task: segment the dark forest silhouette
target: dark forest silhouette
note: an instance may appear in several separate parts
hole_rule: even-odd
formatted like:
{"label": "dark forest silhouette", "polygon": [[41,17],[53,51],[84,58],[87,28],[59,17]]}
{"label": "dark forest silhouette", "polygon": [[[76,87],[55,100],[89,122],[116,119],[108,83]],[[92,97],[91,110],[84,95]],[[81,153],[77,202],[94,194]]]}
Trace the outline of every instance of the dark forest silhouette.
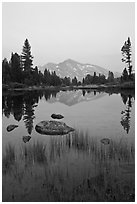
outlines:
{"label": "dark forest silhouette", "polygon": [[127,68],[125,67],[122,74],[121,78],[114,78],[114,76],[113,72],[109,71],[108,73],[108,77],[106,79],[106,76],[101,74],[100,73],[98,77],[95,71],[92,77],[89,73],[84,77],[82,81],[78,81],[77,77],[75,76],[71,79],[72,78],[66,76],[63,78],[57,76],[55,71],[51,72],[47,69],[45,69],[43,74],[40,70],[39,70],[37,66],[33,67],[33,57],[31,53],[31,47],[29,42],[28,39],[25,40],[22,51],[21,56],[17,53],[13,53],[11,54],[11,58],[9,61],[5,58],[2,62],[2,83],[14,88],[21,88],[25,86],[30,86],[34,85],[38,86],[42,85],[47,86],[73,86],[84,85],[97,84],[114,83],[118,83],[130,81],[134,81],[135,76],[134,78],[133,69],[131,63],[131,42],[129,37],[128,39],[124,44],[121,50],[123,56],[122,61],[126,64]]}

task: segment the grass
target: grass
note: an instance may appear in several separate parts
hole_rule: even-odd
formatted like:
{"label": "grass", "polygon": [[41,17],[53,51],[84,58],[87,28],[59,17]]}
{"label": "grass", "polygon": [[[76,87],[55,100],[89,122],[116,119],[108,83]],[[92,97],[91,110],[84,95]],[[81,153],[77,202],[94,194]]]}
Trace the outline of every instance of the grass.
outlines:
{"label": "grass", "polygon": [[10,144],[8,144],[5,149],[5,155],[3,156],[2,163],[2,170],[3,174],[6,174],[10,172],[12,168],[12,166],[16,165],[15,164],[15,158],[16,158],[15,154],[15,150],[14,146],[13,146]]}
{"label": "grass", "polygon": [[[11,144],[6,147],[3,157],[3,201],[16,201],[20,202],[33,201],[46,202],[50,201],[55,202],[71,202],[75,201],[96,202],[96,201],[101,202],[113,201],[118,202],[129,202],[134,201],[134,175],[134,162],[135,150],[133,144],[124,143],[123,141],[117,141],[111,140],[110,144],[106,146],[95,138],[91,138],[87,133],[77,131],[64,136],[59,137],[57,136],[51,137],[50,143],[46,145],[41,142],[37,142],[25,144],[18,148],[18,152]],[[84,160],[88,161],[83,165]]]}
{"label": "grass", "polygon": [[32,144],[34,145],[25,146],[25,144],[22,148],[22,151],[20,156],[23,158],[21,159],[26,161],[24,162],[28,162],[32,164],[33,162],[33,164],[38,163],[39,165],[43,164],[47,162],[47,157],[45,153],[46,149],[46,145],[45,147],[42,143],[37,142],[37,143]]}

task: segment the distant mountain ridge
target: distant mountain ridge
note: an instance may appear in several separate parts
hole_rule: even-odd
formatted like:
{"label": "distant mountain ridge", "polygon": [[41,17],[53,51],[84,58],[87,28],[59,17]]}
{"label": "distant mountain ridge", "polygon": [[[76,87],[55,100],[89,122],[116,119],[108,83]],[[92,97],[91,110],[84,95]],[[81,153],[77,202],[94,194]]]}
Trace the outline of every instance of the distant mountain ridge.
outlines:
{"label": "distant mountain ridge", "polygon": [[[94,73],[95,71],[97,75],[101,74],[102,75],[106,75],[104,76],[108,77],[108,72],[110,71],[106,69],[99,66],[90,64],[86,64],[80,63],[71,59],[68,59],[62,62],[57,64],[53,63],[48,63],[43,66],[39,66],[39,68],[43,73],[46,67],[49,71],[55,71],[57,75],[61,77],[65,77],[66,76],[71,78],[71,79],[75,77],[76,76],[78,80],[80,80],[81,81],[87,74],[94,75]],[[113,72],[115,77],[120,77],[121,75],[121,74],[117,72]]]}

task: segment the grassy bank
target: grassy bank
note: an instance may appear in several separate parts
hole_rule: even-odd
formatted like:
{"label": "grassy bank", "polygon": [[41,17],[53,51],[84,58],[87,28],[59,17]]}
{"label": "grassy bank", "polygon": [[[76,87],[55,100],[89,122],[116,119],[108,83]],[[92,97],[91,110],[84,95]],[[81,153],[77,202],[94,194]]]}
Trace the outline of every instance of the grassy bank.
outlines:
{"label": "grassy bank", "polygon": [[123,82],[125,83],[113,84],[107,84],[93,85],[78,86],[73,87],[76,89],[97,89],[101,90],[112,89],[135,89],[135,83],[133,82]]}
{"label": "grassy bank", "polygon": [[89,85],[73,86],[48,86],[44,85],[36,86],[27,86],[23,84],[17,83],[12,83],[8,85],[4,84],[2,86],[2,90],[5,91],[24,91],[41,90],[65,90],[63,91],[67,90],[80,89],[89,89],[106,90],[115,90],[130,89],[128,90],[133,89],[135,89],[135,82],[129,81],[131,82],[127,82],[116,84],[102,84],[98,85],[98,84]]}

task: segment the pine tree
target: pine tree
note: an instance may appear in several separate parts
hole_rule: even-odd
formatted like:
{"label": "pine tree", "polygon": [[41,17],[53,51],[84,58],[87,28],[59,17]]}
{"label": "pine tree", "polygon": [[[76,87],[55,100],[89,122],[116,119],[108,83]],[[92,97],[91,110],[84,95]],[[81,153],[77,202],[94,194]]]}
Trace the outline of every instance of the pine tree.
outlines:
{"label": "pine tree", "polygon": [[2,83],[4,84],[8,84],[11,80],[11,73],[10,66],[6,58],[2,61]]}
{"label": "pine tree", "polygon": [[70,86],[71,85],[71,81],[70,77],[64,77],[62,80],[62,85]]}
{"label": "pine tree", "polygon": [[113,72],[109,71],[108,76],[108,82],[113,82],[114,80],[114,76]]}
{"label": "pine tree", "polygon": [[35,85],[39,85],[40,83],[39,76],[38,67],[36,65],[33,72],[33,82]]}
{"label": "pine tree", "polygon": [[129,74],[129,77],[131,77],[132,72],[132,68],[131,61],[132,63],[131,56],[131,42],[129,36],[127,41],[125,41],[125,42],[121,49],[123,57],[122,60],[123,63],[124,61],[127,65],[128,70]]}
{"label": "pine tree", "polygon": [[12,82],[22,82],[22,73],[20,61],[20,57],[17,53],[13,54],[12,52],[10,63],[11,67],[11,72]]}
{"label": "pine tree", "polygon": [[24,43],[24,44],[21,57],[23,70],[24,72],[24,77],[28,79],[31,78],[31,74],[33,70],[32,65],[33,65],[32,61],[33,63],[33,56],[31,54],[31,47],[27,38]]}
{"label": "pine tree", "polygon": [[85,83],[85,78],[83,78],[82,81],[82,85],[86,84]]}
{"label": "pine tree", "polygon": [[51,80],[52,82],[50,71],[49,70],[45,68],[44,73],[44,84],[49,85],[51,85]]}
{"label": "pine tree", "polygon": [[75,76],[72,80],[72,85],[77,86],[77,84],[78,82],[76,77]]}
{"label": "pine tree", "polygon": [[95,71],[93,77],[93,84],[96,84],[97,80],[97,76]]}
{"label": "pine tree", "polygon": [[122,79],[123,81],[127,81],[128,79],[128,73],[126,67],[123,71],[122,75]]}

